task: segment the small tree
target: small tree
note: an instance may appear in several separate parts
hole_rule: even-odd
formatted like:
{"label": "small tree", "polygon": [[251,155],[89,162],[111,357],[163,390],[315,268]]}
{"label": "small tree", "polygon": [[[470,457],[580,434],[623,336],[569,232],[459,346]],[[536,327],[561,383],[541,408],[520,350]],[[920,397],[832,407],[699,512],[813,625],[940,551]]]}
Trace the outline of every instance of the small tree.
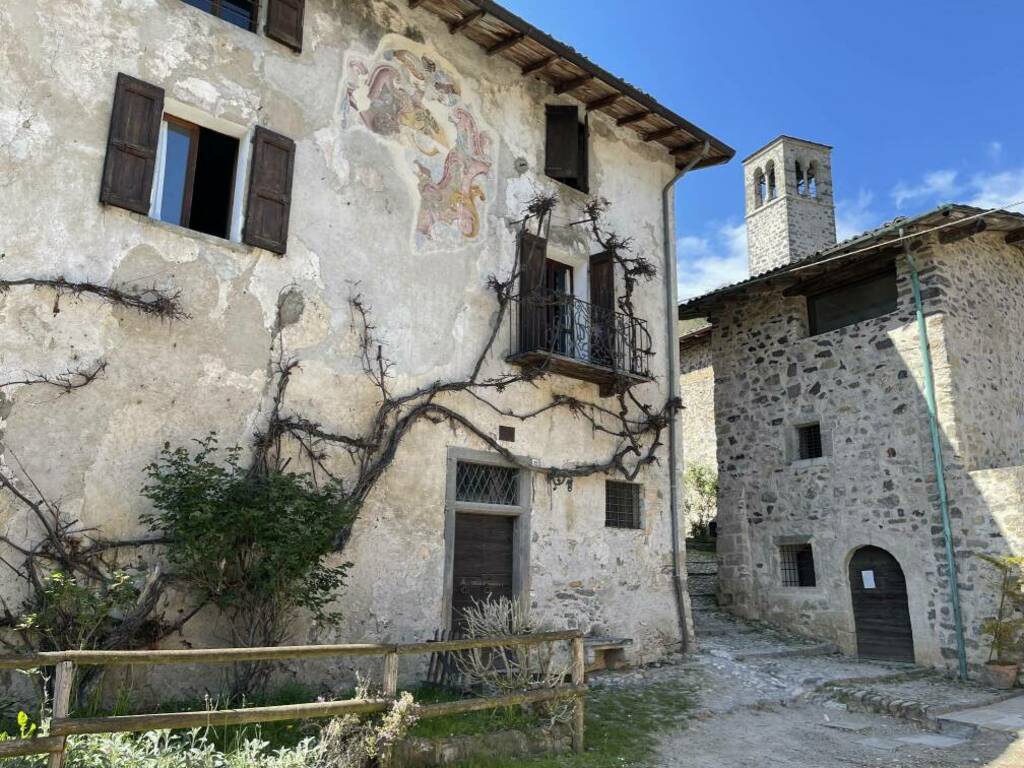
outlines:
{"label": "small tree", "polygon": [[[165,446],[158,461],[147,467],[149,482],[141,492],[154,503],[154,511],[143,516],[143,522],[167,541],[167,557],[176,577],[199,601],[217,606],[228,619],[233,645],[247,647],[278,645],[286,638],[299,610],[307,610],[321,624],[337,623],[341,615],[328,608],[338,594],[350,564],[328,565],[326,560],[355,518],[354,507],[338,482],[318,487],[310,477],[281,471],[255,472],[241,465],[239,446],[218,452],[215,434],[197,442],[197,452]],[[232,693],[247,694],[265,687],[271,667],[264,663],[234,665]]]}
{"label": "small tree", "polygon": [[686,510],[690,523],[691,537],[697,539],[709,538],[710,531],[710,523],[714,519],[717,508],[718,479],[714,470],[703,464],[696,463],[687,465],[684,475],[684,484],[686,492]]}
{"label": "small tree", "polygon": [[998,664],[1010,664],[1019,660],[1012,657],[1024,650],[1024,564],[1024,557],[992,556],[983,554],[979,556],[996,570],[994,582],[999,592],[999,602],[996,616],[984,620],[981,625],[982,634],[990,639],[990,647],[989,662],[994,661]]}

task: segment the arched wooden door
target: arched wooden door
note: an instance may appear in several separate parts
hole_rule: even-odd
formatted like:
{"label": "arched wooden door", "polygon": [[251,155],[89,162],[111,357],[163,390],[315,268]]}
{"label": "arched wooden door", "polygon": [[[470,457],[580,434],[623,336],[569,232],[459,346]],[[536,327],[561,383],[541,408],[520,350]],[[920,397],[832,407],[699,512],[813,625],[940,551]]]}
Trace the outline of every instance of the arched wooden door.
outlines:
{"label": "arched wooden door", "polygon": [[885,550],[868,545],[855,552],[849,566],[849,572],[859,657],[905,662],[914,662],[914,650],[905,576],[897,560]]}

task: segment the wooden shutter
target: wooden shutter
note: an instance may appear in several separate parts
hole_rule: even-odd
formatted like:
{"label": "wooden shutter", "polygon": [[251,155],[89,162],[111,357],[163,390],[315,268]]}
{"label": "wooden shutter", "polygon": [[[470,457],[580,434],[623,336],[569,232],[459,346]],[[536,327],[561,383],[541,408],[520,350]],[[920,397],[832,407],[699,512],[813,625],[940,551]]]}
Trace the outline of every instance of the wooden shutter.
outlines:
{"label": "wooden shutter", "polygon": [[517,353],[531,351],[542,348],[546,335],[547,325],[543,291],[545,284],[547,258],[546,253],[547,240],[524,231],[520,236],[520,258],[519,315],[518,324],[519,328]]}
{"label": "wooden shutter", "polygon": [[577,106],[547,105],[545,172],[549,177],[562,180],[567,179],[578,180],[580,169],[580,127]]}
{"label": "wooden shutter", "polygon": [[583,123],[578,123],[578,165],[577,188],[584,193],[589,193],[589,116],[585,116]]}
{"label": "wooden shutter", "polygon": [[294,166],[295,144],[291,139],[262,127],[257,126],[253,140],[253,151],[243,240],[248,244],[267,249],[279,254],[284,254],[286,250],[290,212],[292,181]]}
{"label": "wooden shutter", "polygon": [[267,36],[291,48],[297,52],[301,52],[303,36],[303,23],[305,0],[268,0],[265,32]]}
{"label": "wooden shutter", "polygon": [[143,214],[149,214],[164,100],[163,89],[121,73],[117,78],[109,131],[106,157],[102,176],[100,201]]}
{"label": "wooden shutter", "polygon": [[611,252],[607,251],[591,256],[589,270],[589,285],[590,303],[610,313],[615,311],[614,260]]}

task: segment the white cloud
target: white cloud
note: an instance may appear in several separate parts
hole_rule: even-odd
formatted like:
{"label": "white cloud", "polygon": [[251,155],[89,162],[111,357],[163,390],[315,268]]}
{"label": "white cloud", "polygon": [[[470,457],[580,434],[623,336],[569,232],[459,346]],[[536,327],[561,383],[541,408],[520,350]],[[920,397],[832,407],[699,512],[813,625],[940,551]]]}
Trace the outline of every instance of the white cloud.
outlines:
{"label": "white cloud", "polygon": [[683,300],[706,293],[718,287],[740,281],[748,277],[746,231],[745,224],[727,223],[714,229],[706,236],[682,235],[677,242],[679,300]]}
{"label": "white cloud", "polygon": [[1003,146],[1001,142],[997,141],[990,141],[986,147],[986,151],[990,159],[994,162],[998,161],[1002,157]]}
{"label": "white cloud", "polygon": [[879,226],[881,222],[880,216],[873,211],[871,207],[874,199],[873,193],[862,188],[859,192],[857,198],[853,200],[840,199],[836,202],[836,216],[837,238],[840,241],[859,235],[869,229]]}
{"label": "white cloud", "polygon": [[957,172],[952,170],[938,170],[925,174],[921,183],[914,185],[909,185],[903,182],[898,183],[890,193],[897,207],[901,209],[905,202],[922,198],[935,198],[939,196],[951,197],[957,190],[956,180]]}
{"label": "white cloud", "polygon": [[977,174],[972,177],[969,183],[970,192],[972,196],[966,202],[970,205],[985,208],[1000,208],[1024,201],[1024,168],[988,174]]}

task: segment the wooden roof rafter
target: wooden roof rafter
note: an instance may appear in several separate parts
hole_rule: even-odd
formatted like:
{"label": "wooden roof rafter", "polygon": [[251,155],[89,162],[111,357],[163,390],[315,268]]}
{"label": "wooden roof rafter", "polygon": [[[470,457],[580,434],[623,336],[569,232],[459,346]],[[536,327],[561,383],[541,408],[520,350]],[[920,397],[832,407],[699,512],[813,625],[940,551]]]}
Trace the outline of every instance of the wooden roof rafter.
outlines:
{"label": "wooden roof rafter", "polygon": [[681,168],[685,157],[708,143],[707,155],[699,160],[694,167],[699,168],[726,162],[736,153],[730,147],[657,102],[652,97],[614,76],[574,50],[538,29],[492,0],[407,0],[411,9],[419,8],[433,14],[445,22],[452,34],[458,33],[481,46],[488,56],[500,56],[516,65],[524,77],[531,76],[548,83],[555,94],[566,94],[581,102],[588,113],[599,112],[614,120],[618,126],[628,126],[645,141],[660,144]]}

